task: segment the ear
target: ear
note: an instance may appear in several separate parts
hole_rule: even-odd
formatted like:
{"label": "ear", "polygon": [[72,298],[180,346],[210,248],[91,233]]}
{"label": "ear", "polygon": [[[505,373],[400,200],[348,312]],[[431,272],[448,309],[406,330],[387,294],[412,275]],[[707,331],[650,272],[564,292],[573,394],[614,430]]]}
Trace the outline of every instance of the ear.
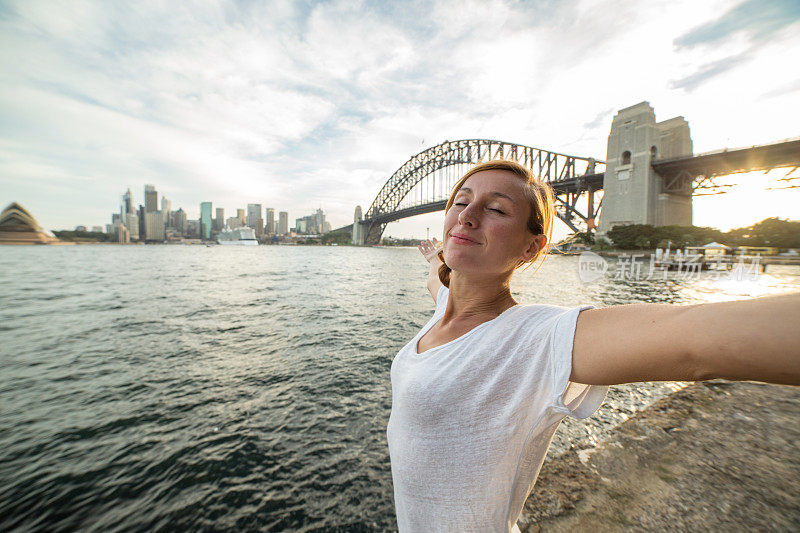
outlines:
{"label": "ear", "polygon": [[535,257],[538,252],[543,249],[547,242],[547,236],[543,234],[539,234],[534,236],[531,240],[530,244],[523,254],[523,260],[528,261]]}

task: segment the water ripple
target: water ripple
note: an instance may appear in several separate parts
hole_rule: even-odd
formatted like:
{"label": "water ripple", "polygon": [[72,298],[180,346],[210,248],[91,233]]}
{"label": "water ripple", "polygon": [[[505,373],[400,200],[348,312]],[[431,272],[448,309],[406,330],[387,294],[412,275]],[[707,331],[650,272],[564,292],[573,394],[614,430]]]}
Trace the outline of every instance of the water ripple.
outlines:
{"label": "water ripple", "polygon": [[[262,246],[251,249],[150,246],[77,246],[4,248],[0,273],[0,450],[0,530],[83,531],[269,530],[354,532],[396,529],[385,431],[391,405],[389,370],[393,356],[430,317],[434,303],[425,288],[427,267],[416,250]],[[800,289],[800,276],[793,272],[770,274],[761,284],[723,286],[709,279],[636,282],[609,279],[589,286],[578,282],[575,257],[550,257],[534,277],[524,272],[512,282],[512,293],[524,303],[609,305],[634,302],[695,303],[727,296],[734,298]],[[611,388],[605,406],[588,421],[565,420],[552,445],[552,455],[574,443],[593,443],[617,423],[679,384],[663,383]]]}

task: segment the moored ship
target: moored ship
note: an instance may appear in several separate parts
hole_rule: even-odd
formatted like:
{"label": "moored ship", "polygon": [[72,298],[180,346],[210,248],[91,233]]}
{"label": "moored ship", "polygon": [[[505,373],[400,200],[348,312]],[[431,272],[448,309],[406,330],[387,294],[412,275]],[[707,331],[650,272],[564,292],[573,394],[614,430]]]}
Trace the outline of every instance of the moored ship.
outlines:
{"label": "moored ship", "polygon": [[258,245],[255,234],[254,229],[247,227],[242,227],[230,229],[226,227],[218,234],[217,243],[225,245]]}

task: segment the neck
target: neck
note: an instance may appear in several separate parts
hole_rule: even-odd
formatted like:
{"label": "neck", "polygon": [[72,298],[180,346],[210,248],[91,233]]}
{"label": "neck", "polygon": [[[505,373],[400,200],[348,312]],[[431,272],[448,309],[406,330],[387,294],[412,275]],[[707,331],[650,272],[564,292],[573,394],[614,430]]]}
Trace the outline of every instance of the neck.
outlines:
{"label": "neck", "polygon": [[517,304],[511,294],[509,284],[510,276],[500,275],[487,275],[483,274],[477,275],[452,271],[450,272],[449,295],[445,316],[458,317],[481,315],[497,316],[509,308]]}

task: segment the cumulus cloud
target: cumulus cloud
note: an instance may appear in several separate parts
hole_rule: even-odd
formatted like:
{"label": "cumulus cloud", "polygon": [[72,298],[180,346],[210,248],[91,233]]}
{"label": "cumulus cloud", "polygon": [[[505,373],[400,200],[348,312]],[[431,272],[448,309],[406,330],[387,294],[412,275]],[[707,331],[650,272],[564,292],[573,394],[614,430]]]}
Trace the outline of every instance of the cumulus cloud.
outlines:
{"label": "cumulus cloud", "polygon": [[[696,145],[727,143],[732,132],[715,130],[715,119],[728,112],[723,104],[758,106],[765,87],[740,77],[755,66],[763,80],[772,74],[764,55],[788,58],[800,43],[791,31],[797,14],[779,1],[756,18],[751,1],[729,10],[723,0],[699,4],[690,0],[527,2],[504,0],[418,0],[397,3],[338,0],[317,3],[195,0],[183,3],[16,0],[0,5],[0,201],[20,201],[50,228],[103,224],[116,208],[121,193],[130,187],[140,202],[143,184],[152,182],[178,206],[197,216],[199,202],[209,200],[229,211],[254,201],[289,213],[292,220],[322,206],[335,226],[350,223],[356,203],[366,209],[387,178],[413,154],[449,138],[494,138],[602,160],[613,111],[649,99],[658,113],[685,114],[692,125]],[[736,93],[727,97],[705,92],[708,79],[735,79]],[[798,119],[785,112],[772,129],[791,129]],[[784,106],[790,93],[772,90],[770,106]],[[421,235],[433,215],[423,222],[409,222],[407,233]],[[743,141],[763,130],[743,124]]]}

